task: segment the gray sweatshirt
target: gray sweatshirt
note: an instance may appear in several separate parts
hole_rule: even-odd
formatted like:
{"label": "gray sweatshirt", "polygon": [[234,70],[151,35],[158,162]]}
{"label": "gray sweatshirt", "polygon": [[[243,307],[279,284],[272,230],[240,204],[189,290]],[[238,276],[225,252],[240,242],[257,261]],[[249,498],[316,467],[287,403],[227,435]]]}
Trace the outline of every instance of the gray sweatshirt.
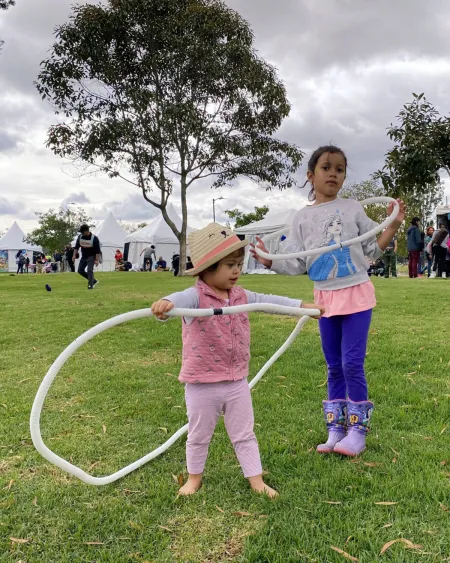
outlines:
{"label": "gray sweatshirt", "polygon": [[[373,229],[378,224],[368,218],[359,202],[351,199],[338,198],[331,202],[302,208],[294,216],[288,238],[281,244],[279,253],[290,253],[334,245],[357,237]],[[376,259],[384,254],[378,246],[376,236],[364,242],[318,256],[310,257],[303,259],[294,259],[279,261],[273,261],[271,269],[279,274],[298,275],[307,272],[317,290],[337,290],[361,284],[369,281],[366,257]]]}

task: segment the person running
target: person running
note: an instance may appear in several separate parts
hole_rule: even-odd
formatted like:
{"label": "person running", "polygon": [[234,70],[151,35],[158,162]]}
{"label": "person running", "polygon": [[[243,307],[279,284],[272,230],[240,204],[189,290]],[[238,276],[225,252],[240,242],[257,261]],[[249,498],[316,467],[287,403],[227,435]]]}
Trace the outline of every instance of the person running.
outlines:
{"label": "person running", "polygon": [[73,260],[75,262],[76,254],[80,248],[81,250],[81,257],[78,268],[78,273],[83,277],[88,280],[88,290],[92,290],[97,285],[98,281],[94,277],[94,266],[98,265],[101,251],[100,242],[97,236],[90,232],[90,227],[86,224],[82,224],[79,230],[80,234],[77,239],[73,255]]}

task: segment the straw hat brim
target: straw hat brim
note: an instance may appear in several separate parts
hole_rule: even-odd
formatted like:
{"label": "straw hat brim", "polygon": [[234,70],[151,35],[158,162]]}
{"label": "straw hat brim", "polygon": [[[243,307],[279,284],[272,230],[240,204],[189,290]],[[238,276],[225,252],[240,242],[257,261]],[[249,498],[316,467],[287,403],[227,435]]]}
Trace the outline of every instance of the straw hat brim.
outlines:
{"label": "straw hat brim", "polygon": [[185,271],[186,275],[194,276],[200,273],[215,263],[236,251],[248,245],[250,241],[246,239],[237,242],[226,249],[218,253],[209,259],[204,263],[200,266],[189,269]]}

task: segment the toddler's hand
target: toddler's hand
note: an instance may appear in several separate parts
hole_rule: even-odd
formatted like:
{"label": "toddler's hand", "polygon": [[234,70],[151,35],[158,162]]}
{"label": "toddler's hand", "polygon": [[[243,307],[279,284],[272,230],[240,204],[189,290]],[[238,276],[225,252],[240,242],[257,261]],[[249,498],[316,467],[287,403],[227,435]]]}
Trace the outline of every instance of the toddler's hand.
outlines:
{"label": "toddler's hand", "polygon": [[318,316],[312,316],[311,318],[319,319],[325,312],[325,308],[318,305],[314,303],[313,304],[303,303],[302,302],[301,308],[308,309],[319,309],[321,314]]}
{"label": "toddler's hand", "polygon": [[170,310],[174,308],[174,304],[167,300],[162,299],[154,303],[153,303],[151,308],[152,312],[157,318],[161,320],[165,320],[169,318],[165,313],[169,312]]}
{"label": "toddler's hand", "polygon": [[[251,243],[250,244],[250,252],[255,260],[260,263],[269,268],[272,266],[272,261],[263,257],[259,256],[254,249],[255,249],[255,244]],[[265,246],[261,238],[257,237],[256,236],[256,241],[257,239],[258,243],[256,247],[267,253],[269,252],[267,248]]]}

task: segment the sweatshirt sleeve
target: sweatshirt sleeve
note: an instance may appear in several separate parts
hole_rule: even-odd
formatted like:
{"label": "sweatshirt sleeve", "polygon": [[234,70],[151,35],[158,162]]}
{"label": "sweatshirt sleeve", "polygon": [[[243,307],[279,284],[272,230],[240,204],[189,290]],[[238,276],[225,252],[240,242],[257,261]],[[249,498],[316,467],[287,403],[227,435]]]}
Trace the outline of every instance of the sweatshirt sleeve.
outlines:
{"label": "sweatshirt sleeve", "polygon": [[302,300],[288,298],[288,297],[281,296],[269,294],[256,293],[248,290],[244,290],[247,296],[248,304],[265,303],[300,308],[302,303]]}
{"label": "sweatshirt sleeve", "polygon": [[[363,207],[358,203],[358,208],[356,218],[360,236],[368,232],[372,229],[378,226],[378,223],[370,219],[366,214]],[[376,259],[382,256],[383,252],[380,248],[378,244],[376,236],[374,236],[365,241],[366,242],[361,243],[364,255],[372,259]]]}
{"label": "sweatshirt sleeve", "polygon": [[[282,254],[300,252],[305,250],[301,229],[301,225],[297,214],[294,214],[288,238],[280,246],[279,254]],[[295,259],[283,260],[277,260],[272,262],[271,270],[279,274],[294,275],[301,275],[307,272],[306,263],[305,259]]]}
{"label": "sweatshirt sleeve", "polygon": [[173,303],[175,308],[182,308],[197,309],[199,306],[199,300],[198,293],[195,287],[191,287],[181,292],[177,292],[169,295],[162,299],[167,300]]}

